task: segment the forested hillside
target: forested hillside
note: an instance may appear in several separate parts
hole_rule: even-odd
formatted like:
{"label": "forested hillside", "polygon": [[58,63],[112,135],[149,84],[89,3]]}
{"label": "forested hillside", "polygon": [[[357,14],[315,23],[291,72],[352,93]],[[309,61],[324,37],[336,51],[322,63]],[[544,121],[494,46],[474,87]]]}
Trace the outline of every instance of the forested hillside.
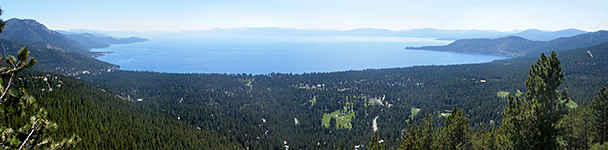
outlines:
{"label": "forested hillside", "polygon": [[97,88],[86,82],[57,74],[34,71],[30,71],[22,75],[22,81],[20,87],[26,87],[32,96],[37,97],[41,107],[47,108],[49,119],[55,121],[59,127],[49,135],[57,138],[68,137],[75,133],[81,140],[73,146],[78,149],[201,149],[240,149],[239,144],[228,140],[214,131],[206,129],[198,129],[191,125],[182,123],[171,115],[167,115],[150,106],[145,107],[116,96],[107,93],[102,89]]}
{"label": "forested hillside", "polygon": [[[49,72],[53,72],[67,75],[72,76],[78,76],[86,74],[96,74],[113,71],[119,68],[119,66],[104,62],[83,54],[74,52],[63,51],[54,49],[34,47],[30,46],[29,49],[31,51],[31,55],[37,59],[39,63],[33,67],[36,69]],[[5,55],[3,56],[16,54],[19,49],[28,45],[14,41],[0,40],[2,47],[0,50],[0,54]]]}
{"label": "forested hillside", "polygon": [[534,56],[543,52],[547,53],[553,51],[560,51],[592,46],[608,41],[608,31],[595,31],[597,32],[592,32],[570,37],[563,37],[548,41],[534,41],[515,36],[503,37],[502,38],[490,39],[485,38],[481,39],[461,39],[449,44],[445,46],[434,46],[412,47],[405,48],[407,49],[431,50],[456,52],[482,54],[500,55],[521,56]]}
{"label": "forested hillside", "polygon": [[110,46],[110,44],[125,44],[148,41],[146,39],[134,37],[122,38],[116,38],[109,36],[101,34],[85,33],[77,33],[63,32],[61,33],[67,37],[67,38],[76,42],[79,44],[84,46],[88,48],[104,48]]}

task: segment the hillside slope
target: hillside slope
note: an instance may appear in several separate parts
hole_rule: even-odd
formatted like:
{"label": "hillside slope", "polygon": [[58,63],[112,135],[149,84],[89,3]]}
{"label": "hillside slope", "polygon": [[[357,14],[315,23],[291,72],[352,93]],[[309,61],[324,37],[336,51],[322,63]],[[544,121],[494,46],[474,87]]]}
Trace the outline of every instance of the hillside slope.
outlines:
{"label": "hillside slope", "polygon": [[65,76],[49,73],[45,73],[31,70],[24,73],[20,78],[31,95],[35,97],[48,112],[48,118],[58,124],[58,129],[49,135],[53,137],[68,137],[75,134],[82,140],[75,145],[74,149],[239,149],[238,144],[228,141],[213,131],[207,130],[201,130],[181,122],[177,119],[159,112],[153,111],[152,107],[142,105],[141,102],[131,102],[107,93],[103,89],[95,88],[91,84]]}
{"label": "hillside slope", "polygon": [[85,54],[91,54],[89,49],[75,42],[68,39],[62,34],[55,31],[49,29],[42,24],[34,20],[28,19],[14,19],[7,20],[6,23],[5,29],[0,35],[0,39],[4,39],[9,40],[18,41],[26,44],[30,47],[35,47],[59,50],[69,52],[75,52]]}
{"label": "hillside slope", "polygon": [[434,46],[412,47],[407,47],[404,49],[432,50],[437,51],[444,51],[468,53],[482,54],[499,55],[517,56],[536,55],[542,52],[559,51],[592,46],[608,41],[608,31],[599,31],[593,32],[570,37],[564,37],[548,41],[534,41],[515,36],[493,39],[464,39],[458,40],[445,46]]}
{"label": "hillside slope", "polygon": [[530,30],[525,30],[521,32],[514,34],[510,35],[513,36],[518,36],[527,39],[535,41],[548,41],[563,37],[570,37],[586,33],[588,32],[576,29],[568,29],[556,31],[549,32],[547,31],[543,31],[536,29],[528,29]]}
{"label": "hillside slope", "polygon": [[72,40],[85,47],[90,48],[104,48],[109,46],[112,44],[125,44],[148,41],[146,39],[134,37],[122,38],[116,38],[105,35],[100,34],[82,33],[63,33],[68,39]]}
{"label": "hillside slope", "polygon": [[[78,76],[84,74],[96,74],[113,71],[119,68],[119,66],[104,62],[83,54],[79,53],[59,50],[53,49],[41,48],[32,46],[28,46],[28,48],[30,51],[32,56],[36,58],[38,62],[33,68],[45,71],[59,73],[72,76]],[[0,40],[0,44],[3,47],[0,49],[0,53],[4,56],[17,54],[17,51],[23,47],[27,46],[27,45],[18,42],[5,40]]]}

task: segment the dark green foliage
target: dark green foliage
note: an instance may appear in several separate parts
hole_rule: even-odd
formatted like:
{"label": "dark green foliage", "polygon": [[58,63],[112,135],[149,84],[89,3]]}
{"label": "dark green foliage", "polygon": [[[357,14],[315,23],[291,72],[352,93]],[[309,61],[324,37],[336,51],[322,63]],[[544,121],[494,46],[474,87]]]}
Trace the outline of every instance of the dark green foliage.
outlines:
{"label": "dark green foliage", "polygon": [[[0,18],[0,34],[5,28],[6,23],[2,20]],[[1,16],[3,12],[2,11],[0,8],[0,16]]]}
{"label": "dark green foliage", "polygon": [[423,124],[422,128],[421,126],[420,137],[420,145],[421,149],[435,149],[438,143],[436,135],[437,132],[433,121],[433,117],[432,116],[427,114],[425,117]]}
{"label": "dark green foliage", "polygon": [[330,119],[329,125],[329,129],[333,129],[337,128],[336,123],[336,118],[332,117]]}
{"label": "dark green foliage", "polygon": [[497,129],[493,126],[489,128],[477,129],[477,130],[473,132],[474,136],[472,140],[472,146],[474,149],[487,150],[492,150],[499,149],[499,145],[498,142],[499,134]]}
{"label": "dark green foliage", "polygon": [[10,56],[6,58],[7,67],[0,68],[0,75],[4,84],[0,84],[0,135],[0,146],[4,149],[49,149],[68,148],[77,141],[77,137],[72,134],[70,138],[60,139],[71,135],[55,138],[49,137],[49,133],[56,130],[58,125],[48,119],[48,114],[46,109],[38,106],[39,102],[24,89],[23,86],[15,85],[13,79],[17,78],[18,73],[27,68],[31,67],[36,63],[36,59],[29,57],[29,50],[24,46],[18,53],[18,57]]}
{"label": "dark green foliage", "polygon": [[382,150],[386,149],[385,145],[384,140],[380,139],[377,134],[378,133],[374,133],[371,138],[367,146],[367,149],[370,150]]}
{"label": "dark green foliage", "polygon": [[409,129],[407,129],[407,132],[403,134],[403,138],[402,138],[400,146],[399,145],[398,149],[403,150],[412,150],[421,149],[421,145],[419,137],[420,137],[419,133],[417,132],[419,131],[416,127],[416,125],[411,125]]}
{"label": "dark green foliage", "polygon": [[595,98],[590,104],[591,110],[592,126],[591,124],[592,130],[593,143],[598,143],[601,145],[605,143],[607,143],[608,139],[608,91],[606,87],[602,87]]}
{"label": "dark green foliage", "polygon": [[543,53],[537,63],[531,67],[528,77],[525,82],[527,87],[525,99],[529,101],[533,115],[526,121],[532,121],[530,129],[535,133],[531,133],[533,142],[539,142],[533,144],[533,149],[552,149],[557,148],[556,138],[559,131],[555,127],[555,123],[559,120],[565,108],[564,104],[558,99],[559,92],[557,89],[565,79],[564,75],[561,71],[560,61],[557,57],[556,53],[552,52],[550,57],[546,57]]}
{"label": "dark green foliage", "polygon": [[[49,120],[55,121],[58,126],[55,132],[49,134],[53,137],[64,137],[76,134],[82,139],[73,147],[77,149],[242,149],[235,141],[231,141],[215,132],[205,129],[198,129],[194,126],[182,123],[176,117],[167,115],[141,103],[135,103],[107,93],[103,90],[95,87],[88,83],[69,77],[50,73],[30,72],[23,77],[25,86],[40,103],[40,107],[47,109]],[[48,92],[49,84],[53,90]],[[47,78],[47,82],[39,78]]]}
{"label": "dark green foliage", "polygon": [[[97,60],[97,59],[78,53],[70,52],[66,52],[58,50],[52,49],[33,47],[29,47],[29,51],[31,52],[31,56],[37,58],[35,59],[39,62],[32,68],[44,71],[64,74],[74,76],[80,76],[88,74],[98,74],[116,70],[118,66]],[[18,52],[25,45],[17,42],[4,40],[0,40],[0,45],[3,45],[0,49],[0,54],[13,54]]]}
{"label": "dark green foliage", "polygon": [[589,149],[591,145],[591,131],[594,131],[591,127],[592,119],[590,116],[594,115],[590,112],[591,108],[584,104],[575,109],[570,110],[567,115],[564,116],[559,122],[557,126],[559,128],[562,130],[563,135],[558,137],[558,142],[561,148],[570,149]]}
{"label": "dark green foliage", "polygon": [[[560,61],[557,57],[557,53],[553,52],[550,57],[545,57],[544,52],[536,63],[532,65],[525,83],[527,88],[524,98],[509,96],[509,106],[503,114],[503,123],[501,127],[504,136],[502,140],[502,145],[515,149],[554,149],[558,146],[556,139],[559,132],[555,126],[557,122],[563,114],[565,109],[564,103],[558,97],[563,91],[556,90],[564,80],[565,77],[561,71]],[[564,99],[569,100],[566,94],[562,94]]]}
{"label": "dark green foliage", "polygon": [[438,149],[455,150],[466,150],[471,149],[471,139],[472,133],[469,122],[468,118],[464,115],[462,111],[455,107],[454,107],[450,116],[448,116],[442,129],[440,129],[440,134],[438,138],[441,140],[440,144]]}
{"label": "dark green foliage", "polygon": [[436,140],[438,137],[433,120],[433,117],[427,114],[424,119],[424,121],[419,126],[413,125],[408,129],[406,133],[404,133],[403,138],[400,145],[397,149],[408,150],[412,150],[417,149],[421,150],[430,149],[437,149],[438,144],[442,142]]}

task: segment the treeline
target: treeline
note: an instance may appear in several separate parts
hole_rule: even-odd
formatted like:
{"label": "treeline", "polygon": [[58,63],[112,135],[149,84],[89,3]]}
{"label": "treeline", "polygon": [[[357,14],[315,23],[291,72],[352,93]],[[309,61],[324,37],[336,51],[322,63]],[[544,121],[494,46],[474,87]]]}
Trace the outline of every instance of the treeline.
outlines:
{"label": "treeline", "polygon": [[[502,125],[497,129],[494,127],[472,131],[468,120],[458,108],[452,109],[452,115],[447,118],[443,126],[436,128],[431,116],[427,116],[419,126],[413,125],[404,135],[399,149],[608,149],[608,130],[608,91],[603,86],[589,105],[584,104],[577,108],[569,108],[565,105],[569,98],[566,91],[557,89],[564,80],[564,75],[561,71],[560,61],[554,52],[548,58],[543,54],[536,64],[532,65],[526,81],[527,91],[524,97],[510,96],[508,106],[503,113]],[[371,149],[385,149],[382,145],[372,139],[370,143]]]}

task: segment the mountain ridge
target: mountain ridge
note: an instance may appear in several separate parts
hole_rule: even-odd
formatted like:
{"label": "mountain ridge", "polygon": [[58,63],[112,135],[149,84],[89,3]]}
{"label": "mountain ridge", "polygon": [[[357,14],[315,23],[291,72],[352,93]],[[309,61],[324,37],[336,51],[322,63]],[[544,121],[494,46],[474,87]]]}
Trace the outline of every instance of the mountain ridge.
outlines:
{"label": "mountain ridge", "polygon": [[108,47],[113,44],[127,44],[139,42],[144,42],[149,40],[147,39],[135,37],[119,38],[117,38],[98,33],[79,33],[59,32],[61,33],[69,39],[70,39],[86,47],[91,49],[94,48],[103,48]]}
{"label": "mountain ridge", "polygon": [[442,40],[450,40],[470,38],[496,38],[514,35],[519,36],[533,40],[551,40],[556,38],[573,36],[588,32],[583,30],[573,29],[568,29],[553,31],[543,31],[536,29],[529,29],[532,30],[537,30],[541,32],[530,33],[523,35],[517,35],[527,30],[519,31],[475,30],[441,29],[431,28],[427,28],[400,30],[394,30],[375,28],[361,28],[346,30],[324,29],[305,29],[289,28],[267,27],[258,27],[248,28],[244,28],[216,28],[205,30],[194,30],[167,32],[163,31],[149,32],[114,31],[79,30],[68,30],[71,32],[82,33],[91,32],[102,33],[115,36],[134,36],[132,35],[147,37],[163,37],[172,36],[176,37],[182,36],[238,35],[283,35],[306,36],[383,36],[406,37],[411,37],[434,38]]}
{"label": "mountain ridge", "polygon": [[0,35],[0,39],[12,40],[21,42],[31,47],[38,47],[43,48],[54,49],[64,51],[75,52],[85,54],[91,54],[89,49],[75,42],[68,39],[62,34],[58,32],[49,29],[44,25],[32,19],[18,19],[14,18],[6,21],[5,29]]}
{"label": "mountain ridge", "polygon": [[461,39],[444,46],[433,46],[411,47],[407,47],[404,49],[419,50],[425,50],[442,51],[466,53],[513,56],[524,56],[532,54],[537,54],[541,52],[559,51],[583,47],[587,47],[599,44],[608,41],[608,31],[601,30],[601,31],[592,32],[569,37],[563,37],[548,41],[534,41],[517,36],[513,36],[491,39],[487,38],[465,39]]}

